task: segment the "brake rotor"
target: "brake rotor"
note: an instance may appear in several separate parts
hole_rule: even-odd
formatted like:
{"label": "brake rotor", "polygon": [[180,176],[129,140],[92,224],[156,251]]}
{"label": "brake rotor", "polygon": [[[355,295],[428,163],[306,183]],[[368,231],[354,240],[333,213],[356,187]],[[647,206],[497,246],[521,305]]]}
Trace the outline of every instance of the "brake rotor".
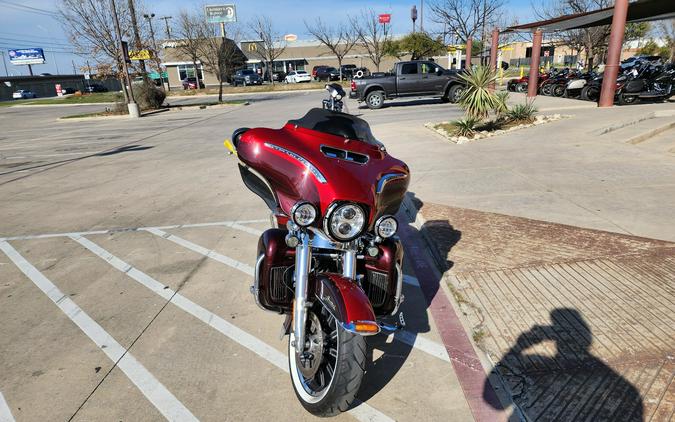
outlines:
{"label": "brake rotor", "polygon": [[296,353],[296,360],[297,366],[302,375],[307,379],[313,379],[320,367],[323,359],[324,343],[324,334],[319,319],[313,312],[309,312],[307,320],[306,339],[304,351],[300,354]]}

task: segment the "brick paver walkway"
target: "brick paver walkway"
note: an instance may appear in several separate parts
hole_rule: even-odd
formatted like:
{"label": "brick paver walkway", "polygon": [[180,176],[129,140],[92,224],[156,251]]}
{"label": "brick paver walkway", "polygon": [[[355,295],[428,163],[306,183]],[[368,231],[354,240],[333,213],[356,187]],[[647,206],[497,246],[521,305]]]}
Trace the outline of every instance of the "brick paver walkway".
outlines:
{"label": "brick paver walkway", "polygon": [[417,204],[425,221],[421,231],[435,246],[436,260],[447,270],[444,277],[473,330],[473,337],[494,363],[514,401],[529,420],[594,421],[670,421],[675,411],[675,243],[671,243],[489,213],[430,204]]}

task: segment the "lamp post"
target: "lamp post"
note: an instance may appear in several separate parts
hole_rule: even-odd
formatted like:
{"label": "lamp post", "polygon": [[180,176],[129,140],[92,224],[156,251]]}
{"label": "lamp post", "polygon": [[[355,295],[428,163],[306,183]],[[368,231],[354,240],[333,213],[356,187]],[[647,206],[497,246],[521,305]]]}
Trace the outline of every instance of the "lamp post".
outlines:
{"label": "lamp post", "polygon": [[118,43],[118,55],[122,63],[125,83],[128,87],[128,104],[127,104],[130,117],[135,118],[140,118],[140,110],[138,105],[135,101],[131,82],[128,71],[127,61],[125,56],[119,21],[116,9],[115,0],[110,0],[111,4],[111,9],[115,26],[115,33]]}
{"label": "lamp post", "polygon": [[153,45],[153,51],[155,58],[159,79],[163,89],[164,89],[164,82],[162,77],[161,70],[160,61],[158,56],[159,54],[155,38],[154,31],[152,23],[152,18],[154,18],[156,14],[153,13],[149,14],[144,14],[143,17],[148,21],[150,30],[151,38]]}

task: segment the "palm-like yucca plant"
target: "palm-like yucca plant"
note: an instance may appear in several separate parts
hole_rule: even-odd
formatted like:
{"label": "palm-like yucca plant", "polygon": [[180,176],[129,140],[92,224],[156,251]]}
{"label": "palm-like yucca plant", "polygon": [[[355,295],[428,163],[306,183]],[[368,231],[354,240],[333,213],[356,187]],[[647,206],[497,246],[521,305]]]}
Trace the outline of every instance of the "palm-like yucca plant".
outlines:
{"label": "palm-like yucca plant", "polygon": [[508,111],[507,101],[509,97],[509,95],[508,91],[499,91],[501,92],[496,92],[495,94],[497,98],[497,104],[495,108],[495,112],[496,112],[498,116],[502,116],[504,114]]}
{"label": "palm-like yucca plant", "polygon": [[459,105],[465,110],[468,117],[472,117],[478,119],[483,119],[489,116],[489,112],[497,108],[499,101],[493,90],[490,87],[491,83],[496,82],[496,72],[487,66],[478,66],[473,69],[468,69],[465,73],[461,73],[460,76],[466,84],[466,88],[459,101]]}
{"label": "palm-like yucca plant", "polygon": [[466,117],[466,118],[454,121],[451,124],[454,130],[454,135],[457,136],[472,137],[475,133],[475,128],[479,121],[478,119],[470,117]]}

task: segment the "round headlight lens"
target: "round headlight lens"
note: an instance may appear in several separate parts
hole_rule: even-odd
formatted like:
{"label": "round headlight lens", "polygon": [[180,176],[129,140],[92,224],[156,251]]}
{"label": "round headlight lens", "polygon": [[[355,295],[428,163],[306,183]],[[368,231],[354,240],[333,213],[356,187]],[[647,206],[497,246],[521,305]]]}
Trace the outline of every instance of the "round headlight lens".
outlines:
{"label": "round headlight lens", "polygon": [[398,226],[397,220],[391,216],[382,216],[376,223],[376,233],[379,237],[384,238],[388,238],[392,236],[396,233]]}
{"label": "round headlight lens", "polygon": [[298,225],[302,227],[308,226],[314,222],[316,218],[317,214],[316,208],[311,204],[307,202],[300,202],[295,205],[291,211],[293,222]]}
{"label": "round headlight lens", "polygon": [[340,241],[349,241],[356,237],[364,228],[366,221],[365,214],[361,207],[353,204],[345,204],[339,206],[330,214],[328,224],[328,229],[331,236]]}

